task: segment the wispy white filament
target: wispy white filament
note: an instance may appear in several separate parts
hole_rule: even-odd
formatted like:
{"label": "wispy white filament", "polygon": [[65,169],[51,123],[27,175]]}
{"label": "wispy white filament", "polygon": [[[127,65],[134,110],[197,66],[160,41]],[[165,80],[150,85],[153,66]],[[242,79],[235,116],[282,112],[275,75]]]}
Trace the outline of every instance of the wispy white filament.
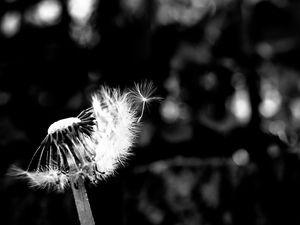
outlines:
{"label": "wispy white filament", "polygon": [[28,178],[31,186],[36,187],[47,188],[62,191],[68,186],[71,180],[75,180],[81,176],[93,183],[95,183],[113,174],[116,169],[119,165],[123,165],[130,152],[132,146],[137,135],[139,123],[143,115],[146,103],[156,98],[151,97],[154,90],[152,82],[147,84],[135,85],[135,89],[123,92],[118,89],[111,89],[107,87],[101,87],[97,92],[92,95],[92,107],[81,112],[77,117],[73,117],[57,121],[49,127],[47,135],[33,156],[27,170],[25,171],[15,167],[11,170],[13,175]]}
{"label": "wispy white filament", "polygon": [[153,82],[144,82],[140,84],[137,84],[136,82],[134,89],[133,88],[130,92],[130,94],[134,102],[135,105],[136,103],[138,108],[139,107],[141,106],[141,113],[137,121],[140,122],[140,121],[143,116],[144,110],[145,112],[145,107],[151,102],[155,100],[157,100],[158,101],[162,99],[159,97],[153,97],[153,95],[156,89],[154,86]]}

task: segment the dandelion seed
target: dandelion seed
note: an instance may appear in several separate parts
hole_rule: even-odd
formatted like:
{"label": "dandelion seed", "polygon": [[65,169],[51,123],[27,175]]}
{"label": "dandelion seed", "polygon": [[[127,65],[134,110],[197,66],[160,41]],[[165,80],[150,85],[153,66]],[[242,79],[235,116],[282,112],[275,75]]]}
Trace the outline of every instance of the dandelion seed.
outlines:
{"label": "dandelion seed", "polygon": [[138,122],[140,122],[140,121],[143,116],[145,109],[146,105],[153,101],[159,101],[162,99],[159,97],[154,97],[153,95],[156,90],[156,89],[154,86],[153,82],[150,82],[146,81],[140,84],[135,83],[135,88],[130,91],[130,93],[135,102],[135,104],[142,105],[141,112],[140,116],[138,118]]}

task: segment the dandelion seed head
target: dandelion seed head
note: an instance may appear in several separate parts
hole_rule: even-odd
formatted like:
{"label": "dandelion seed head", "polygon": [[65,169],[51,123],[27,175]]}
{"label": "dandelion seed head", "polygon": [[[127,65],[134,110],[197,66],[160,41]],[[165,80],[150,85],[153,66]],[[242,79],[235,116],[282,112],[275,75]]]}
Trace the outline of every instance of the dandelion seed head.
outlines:
{"label": "dandelion seed head", "polygon": [[[80,176],[95,184],[100,181],[114,174],[117,168],[124,165],[129,155],[131,155],[131,147],[133,146],[139,130],[139,123],[143,114],[145,103],[157,99],[151,96],[155,90],[152,83],[144,83],[140,85],[135,84],[135,90],[123,91],[106,87],[102,87],[91,96],[91,107],[83,111],[76,117],[66,118],[53,123],[48,129],[48,133],[33,156],[26,171],[19,169],[14,169],[14,174],[18,177],[28,178],[30,186],[62,191],[69,186],[69,183],[76,181]],[[139,105],[142,101],[142,114],[138,116]]]}

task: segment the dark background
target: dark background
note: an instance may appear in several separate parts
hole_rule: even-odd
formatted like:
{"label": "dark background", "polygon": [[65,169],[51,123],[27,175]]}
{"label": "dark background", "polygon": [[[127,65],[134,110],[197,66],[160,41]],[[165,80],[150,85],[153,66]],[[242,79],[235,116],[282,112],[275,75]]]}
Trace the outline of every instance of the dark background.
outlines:
{"label": "dark background", "polygon": [[0,3],[0,184],[0,224],[79,224],[70,189],[63,193],[50,193],[43,190],[30,189],[26,182],[7,176],[8,167],[15,164],[25,169],[31,157],[45,135],[50,124],[65,117],[75,116],[90,105],[90,94],[104,84],[114,87],[126,88],[144,80],[152,80],[157,88],[156,95],[162,97],[162,101],[151,104],[145,113],[141,134],[126,167],[118,170],[116,176],[96,186],[86,184],[96,224],[178,224],[182,225],[207,224],[262,225],[299,224],[300,181],[299,154],[300,100],[300,2],[291,0],[213,0],[119,0],[83,1],[93,3],[89,14],[72,14],[71,1],[59,0],[7,0]]}

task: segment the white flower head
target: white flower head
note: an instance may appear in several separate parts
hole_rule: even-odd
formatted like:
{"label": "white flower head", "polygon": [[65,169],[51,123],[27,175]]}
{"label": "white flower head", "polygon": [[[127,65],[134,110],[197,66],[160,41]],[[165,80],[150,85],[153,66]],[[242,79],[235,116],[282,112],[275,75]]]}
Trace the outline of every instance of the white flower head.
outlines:
{"label": "white flower head", "polygon": [[[52,124],[48,129],[47,135],[33,156],[26,171],[20,169],[15,167],[11,170],[12,175],[29,179],[30,186],[51,189],[62,191],[69,186],[71,180],[76,181],[80,175],[94,184],[113,174],[116,169],[119,165],[123,165],[128,156],[138,132],[139,123],[143,114],[145,104],[150,100],[153,93],[153,83],[149,84],[135,85],[135,90],[131,90],[122,92],[118,89],[111,89],[107,87],[102,87],[92,95],[92,107],[83,111],[76,117],[72,117],[60,120]],[[139,116],[137,114],[142,107],[142,111]]]}

